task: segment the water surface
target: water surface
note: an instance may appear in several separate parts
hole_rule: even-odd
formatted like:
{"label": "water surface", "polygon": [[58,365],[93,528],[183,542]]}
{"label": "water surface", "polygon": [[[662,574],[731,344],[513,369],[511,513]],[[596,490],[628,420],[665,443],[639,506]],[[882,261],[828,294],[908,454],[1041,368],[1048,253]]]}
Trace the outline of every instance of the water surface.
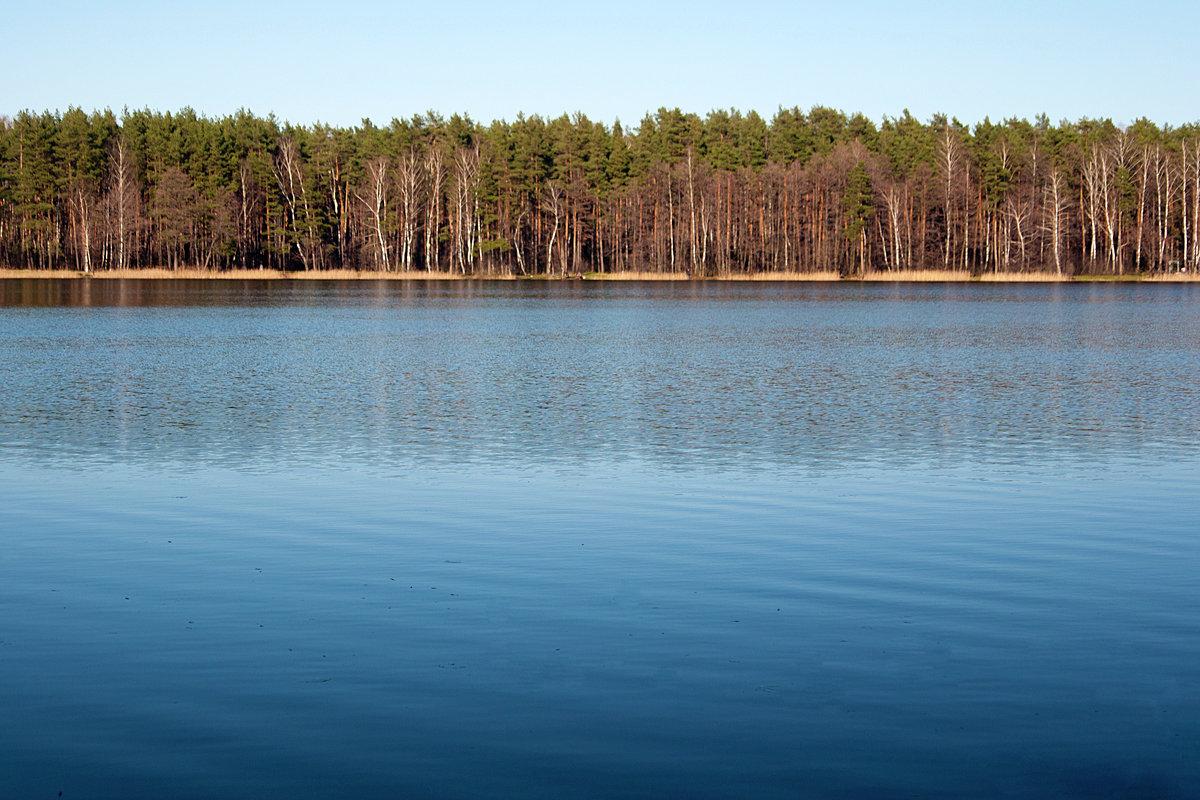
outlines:
{"label": "water surface", "polygon": [[1187,285],[983,285],[0,281],[0,797],[208,797],[1194,797],[1200,792],[1200,288]]}

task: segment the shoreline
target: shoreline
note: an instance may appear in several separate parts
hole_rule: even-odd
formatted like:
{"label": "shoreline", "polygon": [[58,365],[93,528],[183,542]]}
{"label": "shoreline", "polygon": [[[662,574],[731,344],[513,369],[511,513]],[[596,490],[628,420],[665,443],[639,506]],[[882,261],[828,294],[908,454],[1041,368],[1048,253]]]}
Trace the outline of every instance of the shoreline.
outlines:
{"label": "shoreline", "polygon": [[271,269],[217,271],[201,269],[171,269],[156,268],[109,270],[87,273],[75,270],[57,270],[0,268],[0,280],[27,279],[40,280],[189,280],[352,281],[518,281],[698,282],[821,282],[876,283],[1181,283],[1200,282],[1200,273],[1184,273],[1129,275],[1092,274],[1058,275],[1051,273],[986,273],[973,275],[964,271],[942,270],[909,270],[872,272],[861,276],[842,276],[832,271],[796,272],[766,272],[692,277],[686,274],[639,271],[569,275],[462,274],[454,272],[382,272],[339,269],[307,272],[289,272]]}

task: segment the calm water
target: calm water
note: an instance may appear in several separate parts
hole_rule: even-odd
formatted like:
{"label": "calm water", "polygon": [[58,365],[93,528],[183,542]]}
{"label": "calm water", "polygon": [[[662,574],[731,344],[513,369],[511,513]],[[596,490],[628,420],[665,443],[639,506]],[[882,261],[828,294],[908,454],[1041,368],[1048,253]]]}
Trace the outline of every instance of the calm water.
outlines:
{"label": "calm water", "polygon": [[456,797],[1191,798],[1200,792],[1200,286],[1004,286],[6,282],[0,291],[0,798],[135,798]]}

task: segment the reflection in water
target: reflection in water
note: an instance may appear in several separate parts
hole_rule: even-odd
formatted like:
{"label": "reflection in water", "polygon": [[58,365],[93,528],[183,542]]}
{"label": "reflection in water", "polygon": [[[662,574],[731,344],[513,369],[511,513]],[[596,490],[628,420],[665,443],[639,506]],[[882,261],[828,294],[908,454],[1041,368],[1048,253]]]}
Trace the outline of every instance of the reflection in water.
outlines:
{"label": "reflection in water", "polygon": [[846,463],[1084,459],[1118,456],[1177,457],[1200,441],[1200,297],[1192,286],[944,286],[408,282],[148,281],[3,281],[3,302],[19,307],[0,315],[0,363],[7,394],[0,412],[0,442],[13,457],[177,461],[249,466],[334,459],[367,464],[644,461],[670,468],[723,465],[743,468],[834,467]]}
{"label": "reflection in water", "polygon": [[1200,796],[1200,543],[1195,523],[1200,507],[1200,287],[210,282],[95,282],[0,281],[0,796],[81,798],[710,797],[1132,798]]}

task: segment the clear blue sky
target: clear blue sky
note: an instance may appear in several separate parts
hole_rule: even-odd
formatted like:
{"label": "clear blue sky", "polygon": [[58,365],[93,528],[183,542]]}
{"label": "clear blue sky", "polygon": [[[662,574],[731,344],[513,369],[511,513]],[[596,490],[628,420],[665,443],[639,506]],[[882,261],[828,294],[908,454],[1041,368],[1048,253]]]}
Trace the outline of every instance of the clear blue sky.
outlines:
{"label": "clear blue sky", "polygon": [[2,16],[0,115],[28,109],[149,107],[164,110],[188,106],[217,115],[244,107],[299,122],[355,123],[365,115],[380,122],[430,109],[466,112],[479,119],[581,111],[596,119],[632,122],[663,104],[701,113],[715,107],[754,108],[768,116],[779,106],[829,105],[878,117],[908,108],[922,119],[940,110],[967,121],[1046,112],[1054,119],[1094,115],[1129,121],[1141,115],[1170,124],[1200,119],[1200,2],[1180,0],[1028,2],[820,2],[601,0],[594,2],[379,2],[375,0],[273,2],[269,0],[55,2],[10,0]]}

